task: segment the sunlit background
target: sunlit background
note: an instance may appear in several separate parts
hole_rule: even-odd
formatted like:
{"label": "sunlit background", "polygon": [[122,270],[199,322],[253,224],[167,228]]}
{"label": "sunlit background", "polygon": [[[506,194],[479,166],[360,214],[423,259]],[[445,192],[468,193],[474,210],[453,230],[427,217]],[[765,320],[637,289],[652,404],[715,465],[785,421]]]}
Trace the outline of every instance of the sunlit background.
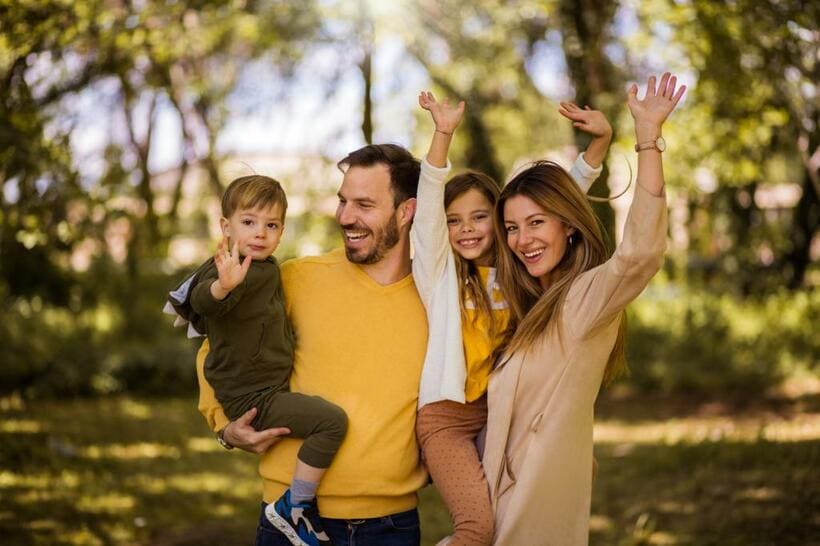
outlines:
{"label": "sunlit background", "polygon": [[[340,245],[333,213],[341,175],[334,164],[348,152],[370,142],[396,142],[422,156],[433,128],[416,103],[420,89],[467,102],[467,113],[450,154],[455,169],[478,168],[502,182],[527,161],[548,157],[568,166],[587,143],[556,110],[558,100],[572,100],[604,111],[616,132],[604,173],[591,192],[601,197],[621,193],[635,166],[631,121],[623,103],[626,86],[667,69],[677,73],[689,91],[663,131],[669,147],[664,156],[670,212],[669,250],[663,270],[630,310],[628,351],[631,374],[603,393],[597,409],[596,454],[601,464],[593,495],[591,544],[820,544],[820,295],[820,161],[818,107],[820,4],[795,0],[397,1],[20,0],[0,2],[0,392],[0,538],[2,544],[244,544],[252,541],[261,489],[253,456],[221,451],[197,411],[193,343],[160,312],[167,290],[213,251],[218,235],[218,196],[233,178],[251,173],[270,175],[284,183],[290,204],[280,259],[320,253]],[[448,517],[432,487],[422,491],[424,544],[433,543],[447,532]],[[616,241],[631,195],[594,206]]]}

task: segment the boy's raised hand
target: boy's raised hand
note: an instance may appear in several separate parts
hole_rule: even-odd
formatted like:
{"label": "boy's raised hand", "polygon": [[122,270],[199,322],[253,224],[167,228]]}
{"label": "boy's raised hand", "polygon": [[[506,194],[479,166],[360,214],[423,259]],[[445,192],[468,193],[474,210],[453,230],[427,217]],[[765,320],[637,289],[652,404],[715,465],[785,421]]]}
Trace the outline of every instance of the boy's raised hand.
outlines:
{"label": "boy's raised hand", "polygon": [[450,105],[447,98],[440,102],[437,101],[432,93],[428,91],[422,91],[419,96],[419,104],[423,109],[428,110],[431,114],[437,131],[452,135],[462,120],[465,108],[465,104],[462,100],[454,107]]}
{"label": "boy's raised hand", "polygon": [[573,122],[573,126],[589,134],[594,137],[606,137],[611,138],[612,134],[612,128],[604,114],[600,111],[591,109],[588,105],[583,110],[573,102],[560,102],[559,113]]}
{"label": "boy's raised hand", "polygon": [[220,286],[226,293],[230,292],[244,280],[250,267],[252,260],[252,256],[246,256],[244,260],[240,263],[239,252],[239,245],[238,241],[234,242],[233,249],[229,253],[227,238],[223,238],[218,245],[217,251],[214,257],[218,273],[218,282]]}

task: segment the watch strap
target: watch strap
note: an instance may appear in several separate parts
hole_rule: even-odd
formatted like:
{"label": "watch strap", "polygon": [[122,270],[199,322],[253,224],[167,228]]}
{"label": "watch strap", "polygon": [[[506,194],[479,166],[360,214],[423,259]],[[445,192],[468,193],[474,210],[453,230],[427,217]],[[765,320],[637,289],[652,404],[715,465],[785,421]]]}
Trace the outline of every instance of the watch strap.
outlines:
{"label": "watch strap", "polygon": [[646,150],[654,149],[662,153],[666,149],[665,142],[664,138],[660,136],[650,141],[647,141],[635,144],[635,151],[638,152]]}
{"label": "watch strap", "polygon": [[223,427],[220,431],[217,432],[216,437],[217,441],[219,445],[228,450],[232,450],[235,446],[232,445],[226,441],[224,437],[224,433],[227,427]]}

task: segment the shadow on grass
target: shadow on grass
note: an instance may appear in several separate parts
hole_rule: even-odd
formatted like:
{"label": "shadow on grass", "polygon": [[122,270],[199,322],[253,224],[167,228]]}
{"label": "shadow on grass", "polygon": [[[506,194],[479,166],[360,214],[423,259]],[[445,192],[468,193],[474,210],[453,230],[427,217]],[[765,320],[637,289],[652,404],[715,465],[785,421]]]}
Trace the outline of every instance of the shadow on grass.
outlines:
{"label": "shadow on grass", "polygon": [[26,411],[12,410],[3,411],[0,432],[2,467],[0,475],[0,531],[4,544],[252,544],[261,488],[256,472],[256,457],[242,453],[226,453],[215,442],[190,401],[166,400],[136,402],[126,399],[33,404]]}
{"label": "shadow on grass", "polygon": [[[164,399],[134,401],[122,397],[117,399],[35,403],[26,408],[6,408],[0,411],[0,543],[6,545],[114,545],[147,544],[164,546],[253,544],[262,486],[256,468],[258,457],[237,450],[225,452],[210,435],[192,400]],[[426,488],[422,493],[426,543],[449,532],[449,519],[434,488]]]}
{"label": "shadow on grass", "polygon": [[635,545],[640,544],[735,545],[803,545],[820,543],[820,482],[817,477],[820,460],[820,440],[777,443],[764,440],[749,442],[724,441],[663,445],[603,444],[595,445],[600,467],[593,494],[591,544]]}
{"label": "shadow on grass", "polygon": [[[163,546],[252,544],[262,485],[256,473],[257,457],[237,451],[227,452],[218,447],[190,399],[135,400],[120,398],[95,400],[0,405],[0,543],[11,545],[154,545]],[[593,495],[591,545],[685,544],[698,545],[812,544],[820,534],[820,481],[815,477],[820,466],[820,434],[797,430],[803,421],[814,427],[819,416],[813,414],[790,420],[780,410],[768,410],[779,417],[768,421],[767,430],[786,430],[784,441],[771,441],[754,433],[764,424],[734,430],[715,440],[709,431],[702,438],[696,434],[702,409],[666,421],[660,408],[616,401],[598,411],[604,438],[595,442],[600,468]],[[449,517],[433,487],[421,491],[423,544],[431,544],[449,532]],[[642,434],[676,427],[690,427],[678,440]],[[721,417],[720,427],[733,420]],[[757,416],[764,422],[768,412]]]}

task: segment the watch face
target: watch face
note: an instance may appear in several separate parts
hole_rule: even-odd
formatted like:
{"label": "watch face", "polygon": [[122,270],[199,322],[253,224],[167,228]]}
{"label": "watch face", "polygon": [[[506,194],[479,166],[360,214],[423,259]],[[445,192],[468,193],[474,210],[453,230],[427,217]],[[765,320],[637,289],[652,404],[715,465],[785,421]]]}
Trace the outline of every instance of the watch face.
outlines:
{"label": "watch face", "polygon": [[655,144],[657,148],[660,152],[664,152],[666,148],[666,144],[664,138],[662,137],[658,137],[655,142]]}

